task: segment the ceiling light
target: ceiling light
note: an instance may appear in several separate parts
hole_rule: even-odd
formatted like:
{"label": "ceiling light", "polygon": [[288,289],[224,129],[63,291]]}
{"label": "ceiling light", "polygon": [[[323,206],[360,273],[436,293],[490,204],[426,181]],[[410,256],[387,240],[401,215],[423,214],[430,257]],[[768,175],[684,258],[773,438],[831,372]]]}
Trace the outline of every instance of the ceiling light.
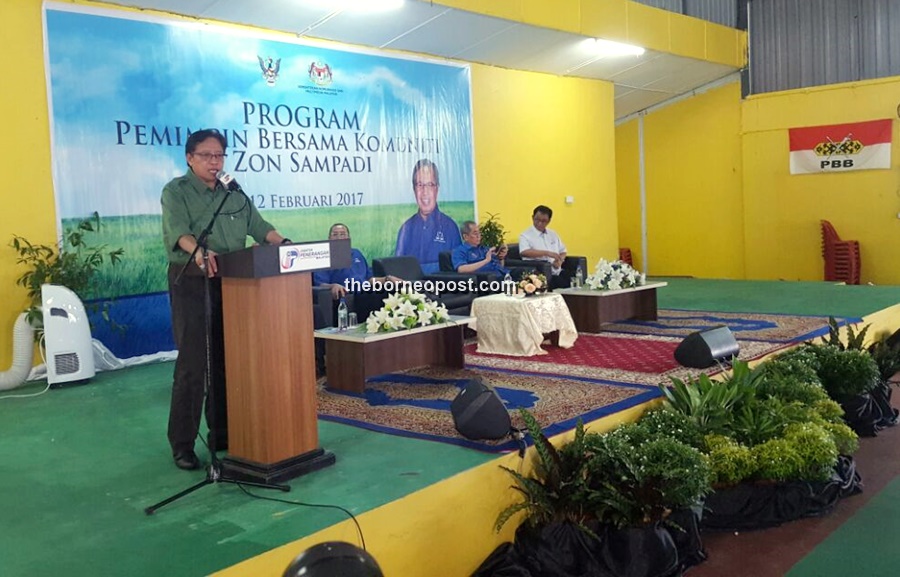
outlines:
{"label": "ceiling light", "polygon": [[645,53],[645,49],[638,46],[601,39],[589,38],[583,42],[586,48],[599,57],[634,56],[639,56]]}
{"label": "ceiling light", "polygon": [[316,7],[329,9],[335,11],[358,12],[372,12],[387,11],[401,8],[404,4],[404,0],[300,0],[300,3]]}

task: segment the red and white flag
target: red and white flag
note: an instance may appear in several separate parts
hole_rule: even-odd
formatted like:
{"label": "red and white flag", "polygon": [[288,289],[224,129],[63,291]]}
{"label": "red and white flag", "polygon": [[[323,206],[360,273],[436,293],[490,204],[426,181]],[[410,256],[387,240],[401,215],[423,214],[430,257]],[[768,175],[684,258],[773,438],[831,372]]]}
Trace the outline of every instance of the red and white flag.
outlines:
{"label": "red and white flag", "polygon": [[856,123],[789,129],[790,147],[790,174],[821,173],[871,169],[890,169],[891,163],[892,119]]}

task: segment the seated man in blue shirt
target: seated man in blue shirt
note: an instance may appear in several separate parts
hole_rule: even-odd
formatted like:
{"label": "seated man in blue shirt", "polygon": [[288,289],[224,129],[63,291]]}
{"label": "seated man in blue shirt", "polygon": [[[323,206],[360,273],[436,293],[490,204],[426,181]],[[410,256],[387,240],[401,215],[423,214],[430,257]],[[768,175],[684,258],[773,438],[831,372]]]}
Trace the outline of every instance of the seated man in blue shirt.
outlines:
{"label": "seated man in blue shirt", "polygon": [[412,174],[412,184],[418,208],[418,212],[405,221],[399,229],[394,256],[416,256],[425,274],[439,271],[439,253],[453,249],[460,245],[460,235],[456,224],[451,218],[440,211],[437,202],[440,184],[437,166],[429,160],[424,159],[417,161]]}
{"label": "seated man in blue shirt", "polygon": [[497,251],[495,247],[486,247],[481,245],[481,233],[477,223],[470,221],[465,221],[460,228],[463,240],[462,244],[453,249],[451,256],[452,265],[458,273],[495,273],[502,277],[510,271],[504,267],[504,259],[509,249],[504,245]]}
{"label": "seated man in blue shirt", "polygon": [[[313,275],[313,284],[317,286],[329,286],[335,303],[334,310],[336,316],[337,304],[348,292],[352,292],[354,296],[351,310],[357,313],[359,323],[364,323],[370,312],[381,307],[386,292],[373,290],[371,283],[376,282],[384,283],[385,281],[400,282],[400,279],[390,276],[383,278],[377,279],[372,276],[372,271],[364,255],[357,249],[351,247],[351,267],[347,268],[316,271]],[[328,236],[329,240],[350,239],[349,227],[342,223],[336,223],[331,226]]]}

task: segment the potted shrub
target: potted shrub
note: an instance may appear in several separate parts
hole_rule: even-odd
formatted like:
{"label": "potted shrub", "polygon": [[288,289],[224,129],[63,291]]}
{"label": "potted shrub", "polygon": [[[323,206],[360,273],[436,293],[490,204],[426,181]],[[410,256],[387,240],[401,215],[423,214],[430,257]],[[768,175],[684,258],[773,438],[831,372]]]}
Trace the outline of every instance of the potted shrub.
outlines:
{"label": "potted shrub", "polygon": [[878,386],[880,374],[876,363],[867,352],[857,349],[842,349],[832,346],[808,346],[807,349],[814,354],[817,362],[816,370],[824,388],[830,397],[839,403],[845,412],[845,421],[859,434],[865,436],[875,436],[881,427],[881,422],[886,415],[870,393]]}
{"label": "potted shrub", "polygon": [[[16,284],[25,288],[30,302],[26,312],[30,323],[35,329],[35,339],[39,341],[42,331],[41,288],[45,283],[66,286],[84,300],[92,293],[93,288],[91,282],[97,271],[107,262],[112,265],[118,265],[124,253],[123,248],[111,249],[104,244],[96,245],[90,243],[90,235],[100,230],[101,219],[96,211],[91,216],[82,220],[73,228],[66,229],[58,245],[35,244],[18,235],[13,235],[10,245],[18,254],[17,263],[27,268],[17,280]],[[105,321],[109,322],[108,303],[100,308]]]}
{"label": "potted shrub", "polygon": [[813,367],[820,365],[815,351],[801,349],[798,353],[761,364],[751,371],[744,363],[736,363],[733,374],[720,382],[702,376],[687,382],[678,382],[666,396],[664,405],[686,414],[705,433],[703,450],[709,460],[714,492],[707,497],[702,524],[706,527],[721,529],[760,528],[827,511],[839,498],[858,491],[860,484],[851,460],[838,455],[853,453],[856,447],[856,436],[841,420],[844,410],[826,394]]}
{"label": "potted shrub", "polygon": [[[656,419],[649,429],[638,424],[627,425],[609,434],[586,433],[579,422],[573,440],[557,449],[548,441],[531,415],[523,411],[523,417],[536,446],[533,473],[526,475],[505,467],[515,481],[514,488],[524,499],[502,510],[495,525],[498,530],[517,513],[524,513],[524,521],[517,532],[515,544],[497,549],[475,574],[484,577],[519,567],[534,574],[573,575],[599,574],[657,577],[674,574],[684,563],[668,526],[674,513],[696,504],[709,488],[708,465],[698,450],[660,433],[665,417]],[[641,554],[641,574],[629,554]]]}
{"label": "potted shrub", "polygon": [[881,409],[883,415],[879,425],[883,427],[895,426],[900,418],[900,410],[893,408],[891,402],[892,392],[889,381],[900,369],[900,343],[897,338],[899,331],[887,338],[883,335],[872,343],[867,349],[878,367],[880,375],[879,383],[872,392],[873,398]]}
{"label": "potted shrub", "polygon": [[[878,429],[896,425],[900,416],[900,410],[893,408],[890,401],[892,392],[887,381],[900,369],[900,345],[894,337],[876,339],[868,348],[864,346],[865,338],[870,325],[866,325],[857,334],[852,325],[847,325],[847,338],[845,344],[840,337],[840,329],[834,317],[829,317],[829,332],[827,337],[823,337],[823,344],[843,350],[852,350],[868,352],[878,366],[880,377],[877,383],[868,392],[875,407],[870,413],[874,414],[881,413],[881,417],[872,427],[871,434],[875,434]],[[866,405],[868,401],[858,401]],[[860,425],[865,428],[869,425]]]}
{"label": "potted shrub", "polygon": [[488,213],[488,218],[478,225],[481,233],[481,242],[483,246],[496,248],[498,250],[505,244],[505,231],[503,225],[498,221],[499,214],[494,214]]}

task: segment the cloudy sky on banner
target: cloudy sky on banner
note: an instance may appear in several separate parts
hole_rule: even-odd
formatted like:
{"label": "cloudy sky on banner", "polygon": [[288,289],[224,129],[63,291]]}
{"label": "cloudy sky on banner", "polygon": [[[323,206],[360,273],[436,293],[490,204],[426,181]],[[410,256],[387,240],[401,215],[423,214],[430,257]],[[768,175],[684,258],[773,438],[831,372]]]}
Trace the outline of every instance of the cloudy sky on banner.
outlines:
{"label": "cloudy sky on banner", "polygon": [[[331,49],[258,37],[213,26],[190,23],[129,19],[75,6],[46,9],[46,36],[52,110],[54,178],[60,217],[81,216],[97,209],[103,215],[157,214],[161,188],[169,179],[185,172],[183,144],[149,145],[151,133],[212,127],[231,130],[248,141],[230,148],[225,167],[250,194],[307,195],[365,192],[365,205],[414,202],[410,180],[412,167],[420,157],[433,158],[441,171],[441,200],[474,200],[474,187],[469,68],[462,66]],[[343,137],[346,150],[301,150],[300,139],[337,142]],[[275,84],[266,83],[257,57],[281,59]],[[328,64],[332,82],[318,87],[309,77],[311,63]],[[423,142],[420,151],[385,150],[390,140]],[[328,121],[319,127],[300,126],[317,108]],[[326,171],[324,165],[343,169]]]}

